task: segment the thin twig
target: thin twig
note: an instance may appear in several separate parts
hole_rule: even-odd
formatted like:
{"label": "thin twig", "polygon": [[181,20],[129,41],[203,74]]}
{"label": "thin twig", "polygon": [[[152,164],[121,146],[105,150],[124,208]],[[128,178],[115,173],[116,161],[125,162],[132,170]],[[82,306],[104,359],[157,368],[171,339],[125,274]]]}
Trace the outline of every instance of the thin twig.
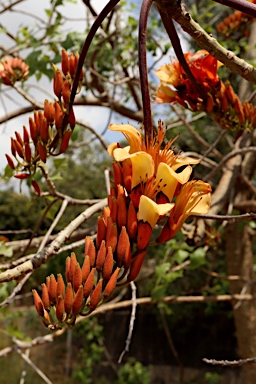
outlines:
{"label": "thin twig", "polygon": [[19,355],[29,364],[42,379],[48,384],[53,384],[51,380],[49,380],[47,376],[31,361],[31,359],[18,348],[16,350]]}
{"label": "thin twig", "polygon": [[118,361],[119,365],[122,361],[123,357],[125,354],[125,353],[129,351],[129,349],[131,341],[134,325],[134,323],[136,316],[136,308],[137,304],[136,295],[136,286],[134,282],[131,282],[130,284],[132,292],[132,310],[130,319],[129,330],[127,338],[125,343],[125,347],[121,354],[120,355]]}
{"label": "thin twig", "polygon": [[251,358],[228,361],[230,360],[219,360],[203,358],[203,361],[208,364],[215,365],[225,366],[232,367],[237,367],[242,366],[246,364],[256,363],[256,357]]}

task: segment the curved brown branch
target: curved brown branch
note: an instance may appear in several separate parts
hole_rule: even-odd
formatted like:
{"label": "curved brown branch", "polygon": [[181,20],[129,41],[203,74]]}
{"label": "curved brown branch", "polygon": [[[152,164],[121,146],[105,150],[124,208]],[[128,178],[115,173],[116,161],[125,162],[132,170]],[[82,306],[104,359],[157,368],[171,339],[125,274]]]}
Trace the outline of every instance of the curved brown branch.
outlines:
{"label": "curved brown branch", "polygon": [[207,33],[201,28],[199,24],[194,21],[191,16],[187,11],[184,4],[178,1],[162,0],[155,0],[163,13],[164,12],[169,19],[173,18],[176,22],[180,24],[183,30],[189,34],[197,43],[201,48],[205,49],[214,57],[215,57],[224,64],[232,71],[237,73],[244,78],[256,85],[256,70],[254,67],[238,57],[231,51],[229,51],[220,45],[217,40]]}

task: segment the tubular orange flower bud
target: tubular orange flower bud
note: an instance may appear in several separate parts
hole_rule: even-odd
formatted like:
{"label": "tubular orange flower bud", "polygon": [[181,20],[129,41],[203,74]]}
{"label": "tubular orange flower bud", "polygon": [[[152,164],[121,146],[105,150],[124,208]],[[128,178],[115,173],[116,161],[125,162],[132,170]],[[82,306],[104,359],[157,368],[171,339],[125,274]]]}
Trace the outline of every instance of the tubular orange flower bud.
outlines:
{"label": "tubular orange flower bud", "polygon": [[99,272],[100,271],[104,263],[106,256],[106,247],[104,239],[101,243],[100,247],[97,253],[96,262],[96,268]]}
{"label": "tubular orange flower bud", "polygon": [[26,127],[27,126],[23,126],[23,139],[24,143],[29,143],[30,138],[29,135],[28,131]]}
{"label": "tubular orange flower bud", "polygon": [[44,309],[44,314],[43,319],[41,318],[43,325],[48,328],[48,326],[51,322],[50,320],[49,313],[45,310]]}
{"label": "tubular orange flower bud", "polygon": [[32,162],[31,161],[32,156],[31,151],[30,145],[27,143],[25,143],[24,151],[25,153],[25,158],[28,163]]}
{"label": "tubular orange flower bud", "polygon": [[62,90],[62,95],[63,99],[66,104],[69,104],[71,91],[71,88],[68,77],[67,76],[64,82],[63,81]]}
{"label": "tubular orange flower bud", "polygon": [[84,262],[82,268],[82,283],[84,283],[88,277],[88,274],[89,276],[91,266],[90,265],[90,259],[88,255],[87,254],[84,258]]}
{"label": "tubular orange flower bud", "polygon": [[57,284],[55,276],[52,273],[50,276],[50,281],[49,285],[48,290],[50,301],[53,305],[54,304],[56,303],[57,295]]}
{"label": "tubular orange flower bud", "polygon": [[90,311],[91,311],[95,310],[99,303],[101,298],[102,290],[103,279],[100,279],[97,284],[95,288],[92,293],[90,300],[90,305],[89,303]]}
{"label": "tubular orange flower bud", "polygon": [[68,120],[68,124],[69,123],[72,130],[74,129],[76,124],[76,120],[74,112],[73,107],[69,110]]}
{"label": "tubular orange flower bud", "polygon": [[56,68],[54,64],[52,65],[54,70],[53,88],[54,93],[59,99],[61,96],[62,88],[63,84],[63,80],[62,73],[59,69]]}
{"label": "tubular orange flower bud", "polygon": [[76,59],[74,54],[72,53],[71,52],[69,59],[69,72],[72,79],[74,78],[76,69]]}
{"label": "tubular orange flower bud", "polygon": [[115,251],[117,243],[118,234],[117,227],[116,223],[113,223],[111,217],[108,217],[106,233],[106,245],[107,249],[110,245],[112,248],[113,252]]}
{"label": "tubular orange flower bud", "polygon": [[62,322],[64,318],[65,314],[65,310],[64,299],[62,295],[59,295],[57,299],[56,310],[56,316],[59,321]]}
{"label": "tubular orange flower bud", "polygon": [[72,132],[73,131],[69,130],[65,132],[62,139],[60,147],[60,151],[58,152],[63,153],[67,150],[69,143],[69,142]]}
{"label": "tubular orange flower bud", "polygon": [[228,108],[228,102],[227,98],[225,94],[224,93],[221,97],[221,108],[223,112],[226,112]]}
{"label": "tubular orange flower bud", "polygon": [[16,131],[15,130],[15,135],[18,142],[20,143],[21,147],[23,147],[24,143],[22,138],[20,134]]}
{"label": "tubular orange flower bud", "polygon": [[122,195],[118,194],[117,199],[117,205],[118,209],[117,214],[117,223],[119,228],[126,225],[127,219],[126,199],[126,197]]}
{"label": "tubular orange flower bud", "polygon": [[90,265],[92,268],[95,264],[96,254],[96,249],[94,244],[92,240],[89,236],[86,236],[85,241],[85,256],[87,256],[88,254],[90,261]]}
{"label": "tubular orange flower bud", "polygon": [[42,143],[41,141],[38,141],[37,145],[37,149],[39,154],[39,156],[42,162],[46,163],[47,157],[47,152],[45,147]]}
{"label": "tubular orange flower bud", "polygon": [[50,283],[50,276],[47,276],[46,279],[46,285],[49,293]]}
{"label": "tubular orange flower bud", "polygon": [[73,252],[71,252],[70,262],[69,275],[69,277],[72,284],[73,282],[73,278],[75,269],[77,262],[76,254]]}
{"label": "tubular orange flower bud", "polygon": [[114,262],[113,256],[113,252],[111,247],[109,247],[107,251],[107,254],[104,263],[102,273],[102,277],[103,275],[104,280],[108,280],[111,276],[113,270]]}
{"label": "tubular orange flower bud", "polygon": [[44,308],[43,303],[40,297],[35,289],[33,289],[32,292],[34,300],[35,307],[38,314],[43,317],[44,315]]}
{"label": "tubular orange flower bud", "polygon": [[63,119],[64,115],[60,105],[58,102],[56,102],[54,103],[55,113],[55,125],[57,130],[62,128]]}
{"label": "tubular orange flower bud", "polygon": [[138,228],[137,245],[137,249],[140,250],[146,249],[148,246],[149,241],[152,234],[152,229],[149,223],[141,221],[138,224]]}
{"label": "tubular orange flower bud", "polygon": [[32,179],[31,184],[33,187],[35,192],[39,197],[41,193],[40,188],[38,184],[35,180],[33,180]]}
{"label": "tubular orange flower bud", "polygon": [[57,276],[57,286],[56,291],[57,289],[56,294],[58,298],[61,295],[63,298],[65,295],[65,285],[62,275],[59,273]]}
{"label": "tubular orange flower bud", "polygon": [[92,268],[86,281],[84,285],[83,292],[84,298],[86,298],[90,295],[94,285],[94,279],[96,268]]}
{"label": "tubular orange flower bud", "polygon": [[131,248],[130,247],[130,244],[129,237],[127,233],[126,228],[125,226],[122,226],[122,228],[118,238],[117,248],[116,250],[117,258],[117,262],[119,266],[122,266],[126,253],[127,249]]}
{"label": "tubular orange flower bud", "polygon": [[14,163],[10,155],[6,154],[5,154],[7,161],[11,169],[12,168],[14,171],[15,167]]}
{"label": "tubular orange flower bud", "polygon": [[117,186],[123,184],[122,168],[120,164],[121,163],[115,162],[117,163],[113,163],[112,165],[114,173],[114,181],[115,189],[117,189]]}
{"label": "tubular orange flower bud", "polygon": [[108,197],[108,205],[110,208],[110,214],[113,221],[114,222],[116,222],[117,218],[117,200],[116,198],[111,196],[110,194]]}
{"label": "tubular orange flower bud", "polygon": [[14,139],[13,142],[15,149],[18,155],[23,159],[24,157],[23,150],[21,145],[18,141]]}
{"label": "tubular orange flower bud", "polygon": [[241,102],[238,96],[237,96],[234,103],[234,108],[238,115],[239,122],[242,123],[244,122],[244,116],[243,107]]}
{"label": "tubular orange flower bud", "polygon": [[14,177],[20,180],[28,179],[30,176],[30,174],[23,173],[19,173],[19,174],[14,175]]}
{"label": "tubular orange flower bud", "polygon": [[73,275],[73,288],[76,293],[78,289],[79,289],[79,287],[82,283],[82,271],[80,266],[78,262],[77,262],[75,266],[74,272]]}
{"label": "tubular orange flower bud", "polygon": [[37,129],[38,132],[39,130],[40,124],[39,119],[39,115],[37,111],[34,111],[34,121],[36,125]]}
{"label": "tubular orange flower bud", "polygon": [[104,207],[103,212],[103,218],[105,222],[106,226],[107,224],[107,220],[109,216],[110,218],[110,209],[107,205],[107,207]]}
{"label": "tubular orange flower bud", "polygon": [[64,303],[65,312],[68,314],[70,314],[72,308],[73,302],[73,291],[72,287],[71,282],[69,282],[66,289]]}
{"label": "tubular orange flower bud", "polygon": [[44,115],[47,120],[48,124],[51,124],[51,126],[54,122],[55,115],[55,111],[53,103],[52,103],[47,100],[45,100],[44,103]]}
{"label": "tubular orange flower bud", "polygon": [[118,276],[120,269],[121,268],[117,267],[113,274],[111,276],[104,290],[104,298],[105,298],[109,297],[112,293],[116,286]]}
{"label": "tubular orange flower bud", "polygon": [[46,144],[48,142],[49,136],[49,127],[47,119],[43,117],[42,121],[40,121],[40,137],[42,141],[42,142]]}
{"label": "tubular orange flower bud", "polygon": [[232,105],[233,104],[234,104],[236,97],[237,97],[232,87],[229,82],[226,82],[225,87],[226,87],[225,90],[225,94]]}
{"label": "tubular orange flower bud", "polygon": [[73,303],[72,308],[72,312],[75,317],[81,311],[83,304],[84,301],[83,296],[83,287],[84,286],[80,285],[76,293]]}
{"label": "tubular orange flower bud", "polygon": [[130,160],[129,159],[122,162],[123,174],[123,184],[128,193],[132,192],[131,191],[132,181],[132,164]]}
{"label": "tubular orange flower bud", "polygon": [[104,241],[106,234],[106,225],[104,220],[103,217],[98,217],[97,234],[96,241],[96,245],[98,249],[101,243],[103,239]]}
{"label": "tubular orange flower bud", "polygon": [[66,282],[68,283],[72,281],[72,277],[70,273],[70,268],[71,258],[69,257],[67,257],[65,263],[65,268]]}
{"label": "tubular orange flower bud", "polygon": [[16,153],[15,142],[14,144],[15,141],[12,137],[11,140],[11,151],[13,156],[16,157]]}
{"label": "tubular orange flower bud", "polygon": [[69,70],[69,60],[67,52],[65,49],[62,49],[62,58],[61,63],[62,67],[62,71],[64,75],[65,76],[66,76]]}
{"label": "tubular orange flower bud", "polygon": [[209,92],[207,95],[206,102],[206,111],[207,113],[211,113],[213,110],[214,105],[214,101],[212,96]]}
{"label": "tubular orange flower bud", "polygon": [[51,307],[50,302],[49,293],[47,287],[45,283],[44,283],[40,286],[42,286],[42,300],[44,308],[48,311],[50,310],[50,305]]}
{"label": "tubular orange flower bud", "polygon": [[38,132],[37,127],[35,121],[31,118],[29,118],[30,135],[34,143],[38,142],[37,141],[38,136]]}
{"label": "tubular orange flower bud", "polygon": [[127,281],[129,282],[134,281],[137,277],[139,273],[143,262],[146,256],[147,252],[147,250],[142,251],[136,252],[136,254],[132,261],[129,273],[127,277]]}

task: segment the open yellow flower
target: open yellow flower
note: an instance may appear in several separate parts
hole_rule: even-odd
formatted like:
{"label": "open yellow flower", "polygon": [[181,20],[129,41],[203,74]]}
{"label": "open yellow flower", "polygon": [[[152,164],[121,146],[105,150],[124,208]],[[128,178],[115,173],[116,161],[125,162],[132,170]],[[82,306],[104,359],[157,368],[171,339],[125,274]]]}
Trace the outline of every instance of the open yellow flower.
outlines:
{"label": "open yellow flower", "polygon": [[158,204],[143,194],[140,199],[138,213],[137,212],[138,224],[137,249],[140,250],[146,249],[148,245],[152,232],[156,224],[160,217],[165,215],[167,213],[173,208],[174,204],[167,203],[165,204]]}
{"label": "open yellow flower", "polygon": [[181,228],[186,219],[191,215],[196,214],[206,214],[210,208],[211,200],[211,186],[207,183],[202,182],[204,181],[194,181],[187,182],[187,183],[183,185],[179,194],[176,199],[175,204],[173,208],[170,213],[168,221],[156,241],[159,243],[163,243],[171,239]]}

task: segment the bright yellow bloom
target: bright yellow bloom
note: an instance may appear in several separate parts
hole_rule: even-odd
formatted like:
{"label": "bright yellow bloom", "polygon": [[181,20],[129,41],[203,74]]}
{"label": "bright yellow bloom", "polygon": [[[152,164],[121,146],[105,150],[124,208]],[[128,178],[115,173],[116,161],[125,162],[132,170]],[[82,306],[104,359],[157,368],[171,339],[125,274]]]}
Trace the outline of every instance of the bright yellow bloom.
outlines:
{"label": "bright yellow bloom", "polygon": [[160,235],[156,241],[160,243],[163,243],[175,236],[175,235],[181,228],[186,219],[191,215],[196,214],[206,214],[210,208],[211,200],[211,186],[207,183],[202,182],[204,181],[194,181],[196,180],[188,182],[183,185],[179,194],[176,199],[175,204],[172,210],[171,210],[169,218]]}
{"label": "bright yellow bloom", "polygon": [[165,204],[158,204],[143,194],[140,199],[139,208],[137,216],[138,220],[149,223],[152,229],[154,228],[160,216],[164,216],[167,213],[173,208],[174,204],[167,203]]}

